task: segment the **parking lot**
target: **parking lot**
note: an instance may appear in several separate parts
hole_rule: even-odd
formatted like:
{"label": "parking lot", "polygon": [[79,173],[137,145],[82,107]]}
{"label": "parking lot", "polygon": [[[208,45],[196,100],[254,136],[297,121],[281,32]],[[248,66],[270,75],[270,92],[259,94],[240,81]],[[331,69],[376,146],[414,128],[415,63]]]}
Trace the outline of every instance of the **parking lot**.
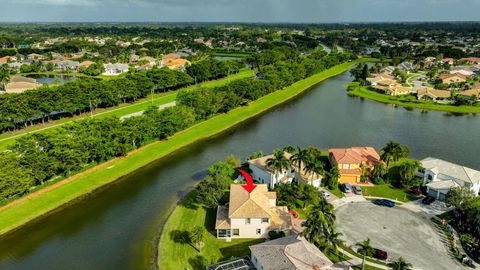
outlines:
{"label": "parking lot", "polygon": [[347,246],[351,246],[370,237],[373,247],[387,251],[390,257],[395,259],[401,256],[411,263],[416,269],[431,270],[442,270],[465,269],[450,254],[447,248],[446,240],[437,230],[426,216],[415,213],[406,208],[399,207],[389,208],[375,205],[370,202],[352,202],[339,207],[336,211],[338,231],[343,234],[342,238]]}

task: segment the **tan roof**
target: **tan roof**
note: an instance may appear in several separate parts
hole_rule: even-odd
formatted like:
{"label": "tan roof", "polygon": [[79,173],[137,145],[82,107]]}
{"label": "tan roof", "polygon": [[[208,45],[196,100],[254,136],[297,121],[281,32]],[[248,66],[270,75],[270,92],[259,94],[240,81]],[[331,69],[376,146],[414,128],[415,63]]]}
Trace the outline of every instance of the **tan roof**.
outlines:
{"label": "tan roof", "polygon": [[35,89],[41,86],[41,84],[28,82],[10,82],[5,85],[5,91],[8,93],[20,93],[26,91],[26,90]]}
{"label": "tan roof", "polygon": [[165,55],[162,57],[162,61],[168,60],[172,60],[180,58],[180,55],[173,53]]}
{"label": "tan roof", "polygon": [[259,184],[250,194],[240,185],[231,184],[230,189],[230,197],[229,212],[228,214],[230,218],[266,217],[271,217],[268,194],[268,189],[266,184]]}
{"label": "tan roof", "polygon": [[216,221],[215,228],[218,229],[229,229],[231,225],[230,224],[229,218],[228,215],[228,206],[224,206],[220,205],[217,209]]}
{"label": "tan roof", "polygon": [[359,164],[363,163],[374,164],[378,163],[380,160],[380,156],[376,150],[372,147],[353,147],[349,148],[337,148],[329,149],[330,154],[332,155],[339,164]]}
{"label": "tan roof", "polygon": [[450,73],[446,74],[441,74],[440,73],[439,78],[443,80],[451,78],[457,77],[461,79],[465,79],[469,78],[469,76],[459,73]]}
{"label": "tan roof", "polygon": [[427,95],[436,98],[448,98],[451,96],[451,92],[446,90],[439,90],[431,88],[423,88],[418,90],[417,94],[419,97],[425,95]]}
{"label": "tan roof", "polygon": [[96,63],[92,61],[87,61],[89,60],[85,61],[84,61],[79,64],[78,65],[79,68],[83,67],[87,68],[91,65]]}
{"label": "tan roof", "polygon": [[451,180],[446,180],[448,181],[434,181],[427,184],[426,186],[433,189],[437,190],[450,189],[454,187],[458,187],[459,186],[455,181]]}
{"label": "tan roof", "polygon": [[468,89],[470,90],[466,90],[462,92],[460,92],[461,95],[466,96],[473,96],[480,97],[480,89]]}

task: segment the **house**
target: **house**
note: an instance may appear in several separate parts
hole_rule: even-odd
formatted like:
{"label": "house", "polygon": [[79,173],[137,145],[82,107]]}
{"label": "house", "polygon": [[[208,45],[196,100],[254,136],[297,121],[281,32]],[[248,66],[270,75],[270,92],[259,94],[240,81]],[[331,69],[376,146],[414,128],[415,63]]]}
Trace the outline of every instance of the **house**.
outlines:
{"label": "house", "polygon": [[439,77],[442,81],[442,83],[447,84],[464,82],[470,77],[462,74],[456,73],[454,74],[440,74]]}
{"label": "house", "polygon": [[230,189],[229,204],[218,206],[216,220],[215,229],[217,233],[217,238],[224,238],[228,240],[238,238],[268,238],[268,231],[283,231],[288,235],[292,227],[292,218],[286,206],[276,206],[276,193],[268,191],[267,185],[263,184],[258,184],[252,192],[248,192],[239,184],[231,184]]}
{"label": "house", "polygon": [[42,55],[34,53],[30,53],[32,54],[28,54],[27,57],[28,60],[45,60],[45,57]]}
{"label": "house", "polygon": [[337,148],[329,149],[329,159],[332,166],[335,166],[339,169],[340,175],[339,183],[357,183],[361,182],[361,178],[364,173],[364,170],[370,171],[374,168],[372,167],[380,162],[381,162],[379,153],[372,147],[353,147],[349,148]]}
{"label": "house", "polygon": [[[279,183],[291,183],[295,181],[302,181],[315,187],[320,187],[323,176],[313,173],[308,173],[305,171],[305,167],[302,162],[302,171],[298,170],[297,165],[292,165],[290,169],[283,171],[279,172],[275,172],[271,169],[267,167],[267,160],[274,157],[272,155],[268,155],[259,158],[248,161],[249,168],[252,172],[252,178],[256,181],[263,184],[267,184],[271,188],[275,187]],[[284,152],[285,158],[290,159],[291,155],[290,153]]]}
{"label": "house", "polygon": [[0,64],[15,62],[17,61],[17,57],[15,56],[3,56],[5,57],[1,57],[0,60]]}
{"label": "house", "polygon": [[171,53],[171,54],[164,55],[161,60],[160,67],[164,67],[169,62],[180,58],[180,55],[175,53]]}
{"label": "house", "polygon": [[165,66],[171,69],[176,70],[180,70],[184,71],[186,68],[187,67],[191,64],[190,61],[183,59],[179,58],[181,59],[176,59],[168,62]]}
{"label": "house", "polygon": [[451,96],[451,92],[447,90],[439,90],[431,88],[425,87],[426,88],[422,88],[417,91],[417,99],[422,100],[445,101],[448,100]]}
{"label": "house", "polygon": [[135,54],[131,54],[130,59],[129,57],[129,62],[132,63],[139,61],[140,57],[140,56]]}
{"label": "house", "polygon": [[459,61],[465,62],[469,64],[480,64],[480,58],[476,57],[471,57],[467,58],[461,58]]}
{"label": "house", "polygon": [[400,63],[397,67],[402,70],[409,72],[413,71],[417,68],[416,67],[413,63],[409,62],[404,62]]}
{"label": "house", "polygon": [[468,90],[462,91],[458,93],[460,95],[464,97],[469,98],[473,96],[476,97],[476,100],[480,100],[480,89],[470,89]]}
{"label": "house", "polygon": [[67,60],[65,61],[61,61],[56,64],[56,69],[60,71],[73,71],[77,70],[78,65],[81,64],[77,61]]}
{"label": "house", "polygon": [[472,191],[475,195],[479,195],[480,189],[480,171],[439,159],[430,157],[422,160],[421,162],[423,169],[417,176],[423,177],[423,184],[427,189],[427,193],[432,196],[441,201],[445,200],[446,195],[451,188],[456,187],[464,187]]}
{"label": "house", "polygon": [[119,74],[125,73],[129,71],[129,67],[128,64],[115,63],[117,64],[107,63],[109,64],[104,64],[105,71],[103,74],[103,75],[112,76],[121,75]]}
{"label": "house", "polygon": [[41,86],[35,79],[23,77],[24,76],[15,76],[10,79],[10,82],[5,85],[5,89],[4,89],[6,93],[21,93],[27,90],[35,89]]}
{"label": "house", "polygon": [[451,65],[453,65],[455,61],[455,59],[451,58],[445,58],[440,61],[443,63],[447,63]]}
{"label": "house", "polygon": [[94,64],[95,64],[95,62],[86,60],[87,61],[84,61],[78,64],[77,68],[80,69],[85,69],[89,67]]}
{"label": "house", "polygon": [[292,235],[286,237],[280,238],[255,245],[249,247],[251,254],[251,261],[256,269],[271,270],[329,270],[333,269],[333,263],[314,245],[306,240],[304,237],[296,235]]}

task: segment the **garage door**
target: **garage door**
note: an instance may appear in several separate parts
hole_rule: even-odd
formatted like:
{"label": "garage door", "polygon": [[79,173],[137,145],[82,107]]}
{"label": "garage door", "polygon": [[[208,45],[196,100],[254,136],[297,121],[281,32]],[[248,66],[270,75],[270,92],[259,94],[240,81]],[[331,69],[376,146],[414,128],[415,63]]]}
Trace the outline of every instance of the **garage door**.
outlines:
{"label": "garage door", "polygon": [[443,201],[445,201],[446,197],[446,194],[442,193],[439,193],[439,197],[438,200]]}
{"label": "garage door", "polygon": [[428,191],[428,195],[433,197],[436,198],[437,198],[437,191],[432,189],[429,189]]}
{"label": "garage door", "polygon": [[359,179],[359,177],[350,175],[341,175],[340,179],[339,180],[340,183],[357,183]]}

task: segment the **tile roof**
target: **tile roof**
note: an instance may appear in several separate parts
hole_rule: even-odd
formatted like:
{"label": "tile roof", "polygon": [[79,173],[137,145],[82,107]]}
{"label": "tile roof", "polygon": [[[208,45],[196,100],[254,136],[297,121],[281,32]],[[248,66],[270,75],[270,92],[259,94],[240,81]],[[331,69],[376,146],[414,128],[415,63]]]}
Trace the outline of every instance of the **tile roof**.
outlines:
{"label": "tile roof", "polygon": [[[457,179],[466,182],[474,184],[480,183],[480,171],[475,170],[464,166],[455,164],[450,162],[435,158],[429,157],[421,160],[422,166],[426,169],[431,170],[439,174]],[[440,177],[444,179],[446,177]]]}
{"label": "tile roof", "polygon": [[241,185],[235,184],[230,185],[230,190],[229,211],[228,216],[231,218],[238,218],[261,217],[271,217],[269,199],[266,194],[268,193],[267,185],[263,184],[259,184],[250,194]]}
{"label": "tile roof", "polygon": [[437,98],[448,98],[451,96],[451,92],[447,90],[439,90],[431,88],[422,88],[417,91],[417,96],[420,96],[425,95]]}
{"label": "tile roof", "polygon": [[359,164],[363,163],[374,164],[378,163],[380,160],[380,156],[376,150],[372,147],[353,147],[349,148],[335,148],[329,149],[330,154],[332,155],[339,164]]}
{"label": "tile roof", "polygon": [[293,235],[254,245],[249,247],[252,253],[265,270],[306,270],[319,269],[317,270],[329,269],[333,264],[317,247],[310,243],[303,237],[297,235]]}

